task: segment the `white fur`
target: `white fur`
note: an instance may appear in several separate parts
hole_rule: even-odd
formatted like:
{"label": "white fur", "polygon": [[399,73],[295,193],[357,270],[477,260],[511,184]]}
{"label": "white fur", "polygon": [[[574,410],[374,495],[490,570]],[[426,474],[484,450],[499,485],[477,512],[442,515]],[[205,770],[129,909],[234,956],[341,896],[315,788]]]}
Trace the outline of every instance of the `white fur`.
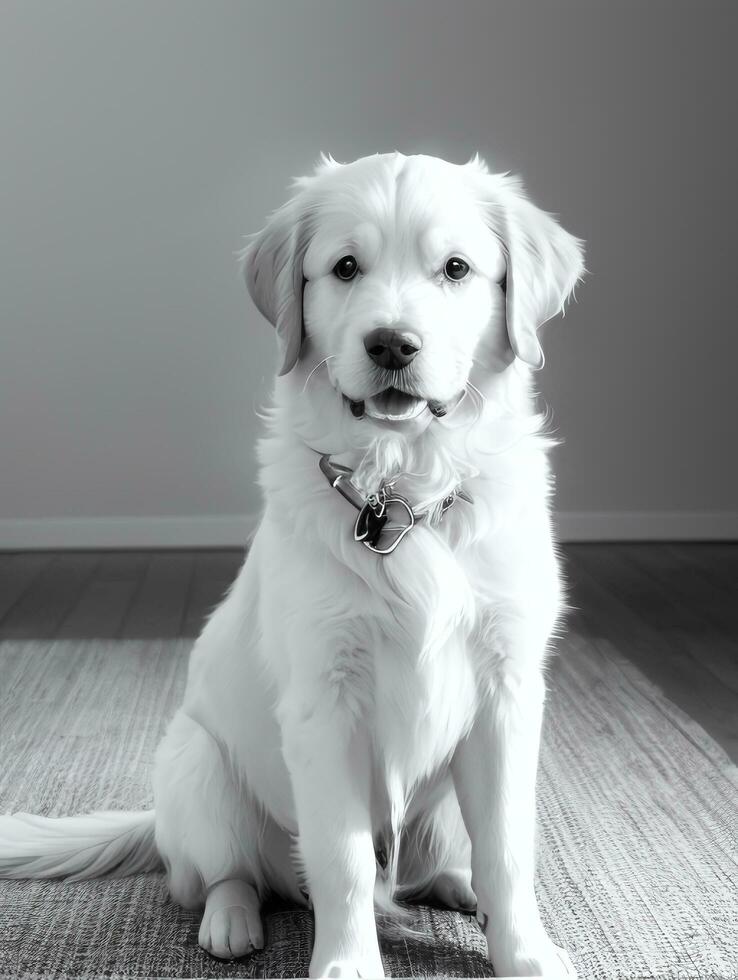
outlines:
{"label": "white fur", "polygon": [[[573,976],[573,966],[542,930],[533,887],[535,783],[547,647],[563,604],[551,529],[546,435],[534,410],[530,368],[543,364],[536,329],[563,307],[583,269],[580,243],[529,202],[516,179],[489,173],[479,157],[461,167],[433,158],[387,153],[340,166],[327,157],[244,251],[245,271],[252,298],[276,327],[282,362],[258,455],[265,512],[240,575],[193,649],[185,699],[158,751],[155,779],[156,845],[168,868],[173,897],[189,908],[206,903],[200,942],[218,955],[240,955],[262,942],[257,902],[270,890],[313,905],[317,924],[310,976],[382,976],[374,908],[395,909],[393,897],[433,895],[462,907],[477,901],[496,975]],[[393,476],[400,492],[429,511],[461,480],[475,503],[457,502],[439,526],[418,524],[390,557],[377,557],[352,539],[354,512],[318,472],[318,452],[356,469],[356,480],[367,492]],[[422,399],[449,400],[465,389],[469,393],[446,418],[436,419],[427,409],[408,422],[354,419],[343,396],[367,400],[390,383],[364,352],[362,337],[376,325],[402,325],[422,337],[422,351],[403,373],[402,385]],[[0,825],[0,873],[34,874],[34,838],[7,817]],[[470,263],[472,276],[458,285],[445,281],[441,269],[452,254]],[[356,254],[362,273],[348,284],[330,273],[338,257]],[[69,862],[69,842],[57,873],[85,872],[84,862]],[[386,869],[374,860],[379,847],[387,853]]]}

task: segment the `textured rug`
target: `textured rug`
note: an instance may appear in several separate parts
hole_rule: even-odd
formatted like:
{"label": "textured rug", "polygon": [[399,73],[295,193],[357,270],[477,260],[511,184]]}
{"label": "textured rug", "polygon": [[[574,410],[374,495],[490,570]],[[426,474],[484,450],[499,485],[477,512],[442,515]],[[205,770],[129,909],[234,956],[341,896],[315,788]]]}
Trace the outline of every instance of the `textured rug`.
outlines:
{"label": "textured rug", "polygon": [[[549,700],[539,782],[539,899],[550,936],[568,949],[582,978],[737,977],[738,935],[736,928],[736,769],[708,736],[611,648],[569,636],[549,674]],[[181,697],[190,641],[35,641],[0,644],[0,812],[23,810],[58,816],[97,808],[145,808],[151,805],[150,780],[155,745]],[[161,874],[69,885],[55,882],[0,882],[0,976],[52,978],[135,977],[289,977],[306,975],[312,938],[310,914],[274,906],[267,915],[267,947],[260,955],[228,965],[214,960],[197,947],[197,916],[177,908],[168,898]],[[391,976],[490,976],[476,922],[459,914],[419,907],[417,940],[383,940],[384,967]]]}

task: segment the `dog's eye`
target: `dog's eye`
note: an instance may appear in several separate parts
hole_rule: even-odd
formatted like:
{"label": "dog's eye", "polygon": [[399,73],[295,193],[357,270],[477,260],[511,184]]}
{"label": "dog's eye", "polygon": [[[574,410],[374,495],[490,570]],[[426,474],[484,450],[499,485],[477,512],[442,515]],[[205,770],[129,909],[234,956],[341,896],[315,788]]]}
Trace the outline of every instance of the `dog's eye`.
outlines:
{"label": "dog's eye", "polygon": [[339,259],[332,271],[340,279],[344,281],[350,281],[355,277],[358,271],[358,263],[356,259],[353,255],[346,255]]}
{"label": "dog's eye", "polygon": [[444,274],[447,279],[456,282],[463,280],[470,273],[470,267],[463,259],[454,256],[448,259],[444,267]]}

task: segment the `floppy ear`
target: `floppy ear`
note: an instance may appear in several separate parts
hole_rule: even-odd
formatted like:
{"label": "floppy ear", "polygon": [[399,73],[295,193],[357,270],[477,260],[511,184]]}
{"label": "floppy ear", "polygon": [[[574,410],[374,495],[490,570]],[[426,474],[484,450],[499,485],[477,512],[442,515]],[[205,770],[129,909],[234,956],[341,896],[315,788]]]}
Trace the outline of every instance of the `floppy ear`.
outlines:
{"label": "floppy ear", "polygon": [[538,328],[552,317],[561,312],[584,271],[582,242],[564,230],[553,217],[530,202],[517,182],[508,180],[501,193],[495,195],[495,204],[501,209],[497,216],[501,226],[494,229],[502,243],[507,255],[506,294],[506,315],[508,335],[513,351],[518,358],[536,370],[544,366],[544,357],[537,335]]}
{"label": "floppy ear", "polygon": [[257,233],[241,254],[244,275],[250,295],[258,309],[276,329],[281,358],[280,376],[287,374],[298,362],[304,333],[303,312],[303,261],[312,233],[312,223],[302,201],[302,195],[298,195],[273,213],[264,229]]}

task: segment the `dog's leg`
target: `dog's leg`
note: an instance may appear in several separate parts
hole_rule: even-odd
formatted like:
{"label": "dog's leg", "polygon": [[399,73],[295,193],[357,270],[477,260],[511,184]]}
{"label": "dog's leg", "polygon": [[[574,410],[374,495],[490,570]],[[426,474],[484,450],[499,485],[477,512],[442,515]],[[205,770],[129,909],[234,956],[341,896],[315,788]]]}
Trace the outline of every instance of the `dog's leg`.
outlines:
{"label": "dog's leg", "polygon": [[257,890],[262,878],[258,850],[260,818],[252,803],[238,788],[220,747],[204,728],[183,712],[178,712],[157,751],[154,779],[157,846],[167,866],[170,891],[174,900],[189,908],[205,907],[199,935],[200,945],[214,956],[225,959],[242,956],[264,945]]}
{"label": "dog's leg", "polygon": [[502,666],[467,738],[458,746],[452,765],[460,805],[472,844],[472,886],[478,900],[478,917],[487,937],[490,958],[497,976],[544,976],[548,979],[577,976],[567,954],[549,939],[540,920],[534,888],[535,790],[539,744],[545,689],[538,661],[529,667]]}
{"label": "dog's leg", "polygon": [[291,777],[298,821],[300,849],[315,917],[315,941],[310,967],[310,977],[384,977],[374,913],[375,856],[370,815],[370,753],[368,736],[359,729],[353,699],[333,680],[325,678],[313,685],[303,677],[295,682],[280,710],[284,740],[284,754]]}

